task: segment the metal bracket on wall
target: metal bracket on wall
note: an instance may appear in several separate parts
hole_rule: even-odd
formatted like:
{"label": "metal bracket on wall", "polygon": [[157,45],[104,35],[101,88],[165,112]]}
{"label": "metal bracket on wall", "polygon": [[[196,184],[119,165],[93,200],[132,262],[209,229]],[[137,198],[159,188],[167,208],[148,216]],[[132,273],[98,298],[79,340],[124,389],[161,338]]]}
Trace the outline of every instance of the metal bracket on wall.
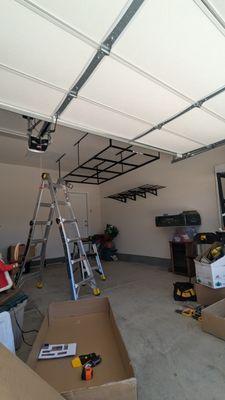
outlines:
{"label": "metal bracket on wall", "polygon": [[108,198],[116,200],[121,202],[126,203],[128,199],[135,201],[136,201],[137,197],[147,198],[147,193],[157,196],[158,194],[158,190],[159,190],[166,187],[165,186],[155,185],[151,185],[147,184],[131,189],[115,194],[107,196],[106,198]]}

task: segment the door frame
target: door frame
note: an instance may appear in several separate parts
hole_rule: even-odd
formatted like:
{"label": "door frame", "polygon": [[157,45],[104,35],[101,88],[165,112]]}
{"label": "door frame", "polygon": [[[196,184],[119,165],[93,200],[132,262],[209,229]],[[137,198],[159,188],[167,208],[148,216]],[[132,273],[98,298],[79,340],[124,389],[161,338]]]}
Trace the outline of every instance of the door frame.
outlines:
{"label": "door frame", "polygon": [[220,201],[219,192],[217,176],[217,173],[220,173],[225,172],[225,164],[219,164],[221,165],[216,165],[214,169],[215,169],[215,175],[216,189],[217,205],[219,221],[220,228],[223,229],[223,224],[222,213]]}
{"label": "door frame", "polygon": [[86,201],[85,200],[86,206],[87,223],[87,236],[91,235],[90,234],[89,225],[90,220],[89,211],[89,199],[88,192],[86,192],[74,191],[72,188],[69,192],[69,195],[85,195]]}

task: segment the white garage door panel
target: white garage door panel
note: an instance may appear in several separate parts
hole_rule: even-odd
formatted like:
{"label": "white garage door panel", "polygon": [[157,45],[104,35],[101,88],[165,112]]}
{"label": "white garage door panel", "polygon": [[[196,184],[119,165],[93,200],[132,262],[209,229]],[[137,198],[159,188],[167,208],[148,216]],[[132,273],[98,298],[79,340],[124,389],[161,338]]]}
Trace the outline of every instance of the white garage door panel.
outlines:
{"label": "white garage door panel", "polygon": [[57,27],[36,14],[17,3],[9,0],[1,0],[0,27],[0,63],[48,82],[62,88],[69,89],[78,75],[90,59],[94,52],[93,48],[89,46],[73,36]]}
{"label": "white garage door panel", "polygon": [[60,119],[67,122],[72,123],[75,125],[79,124],[88,129],[92,128],[106,134],[110,134],[123,137],[127,139],[131,139],[139,133],[143,132],[148,129],[149,129],[150,125],[126,117],[109,110],[107,110],[96,105],[85,101],[81,99],[77,99],[68,106],[63,114],[62,114]]}
{"label": "white garage door panel", "polygon": [[113,53],[118,55],[153,75],[189,97],[196,100],[221,87],[224,83],[225,57],[225,40],[223,35],[212,23],[194,2],[190,0],[150,0],[145,2],[130,24],[112,49]]}
{"label": "white garage door panel", "polygon": [[210,110],[215,112],[222,117],[225,118],[225,92],[224,92],[219,95],[213,98],[205,103],[204,106],[205,107]]}
{"label": "white garage door panel", "polygon": [[[43,119],[54,115],[60,109],[59,123],[104,136],[126,141],[133,140],[156,125],[178,114],[194,102],[225,86],[225,35],[222,31],[222,19],[225,15],[225,0],[145,0],[131,19],[114,44],[109,55],[101,59],[93,73],[89,76],[91,69],[86,69],[100,45],[113,29],[131,4],[133,0],[2,0],[0,18],[0,106]],[[138,140],[138,142],[178,153],[187,152],[225,139],[225,92],[202,104],[202,109],[194,109],[166,125],[159,131],[155,131]],[[74,84],[82,75],[84,83],[77,95],[69,93]],[[213,17],[206,5],[213,7],[220,18]]]}
{"label": "white garage door panel", "polygon": [[30,111],[34,113],[39,113],[45,116],[50,116],[63,97],[63,93],[51,88],[20,76],[0,68],[0,80],[1,84],[0,93],[0,102],[6,104],[13,106],[17,109],[19,107],[21,111]]}
{"label": "white garage door panel", "polygon": [[212,6],[221,18],[225,21],[225,4],[224,0],[208,0],[208,4]]}
{"label": "white garage door panel", "polygon": [[225,139],[225,123],[215,118],[201,110],[197,109],[193,109],[193,110],[189,112],[178,118],[172,122],[167,124],[166,128],[172,131],[185,136],[185,137],[199,141],[207,145],[208,144],[216,142],[220,140]]}
{"label": "white garage door panel", "polygon": [[111,1],[101,0],[66,0],[65,2],[61,0],[33,0],[32,3],[38,6],[79,31],[100,43],[108,32],[110,27],[118,16],[125,5],[130,3],[130,1],[124,0],[115,0]]}
{"label": "white garage door panel", "polygon": [[163,148],[165,150],[171,151],[180,154],[185,153],[189,151],[195,150],[197,148],[202,147],[201,145],[195,142],[190,141],[182,137],[180,137],[169,132],[164,130],[157,130],[148,134],[142,138],[137,140],[137,142],[145,144],[159,148]]}
{"label": "white garage door panel", "polygon": [[127,67],[110,58],[105,58],[93,75],[87,82],[83,89],[81,89],[80,94],[85,97],[120,110],[124,112],[142,119],[148,122],[155,124],[180,111],[190,104],[177,96]]}

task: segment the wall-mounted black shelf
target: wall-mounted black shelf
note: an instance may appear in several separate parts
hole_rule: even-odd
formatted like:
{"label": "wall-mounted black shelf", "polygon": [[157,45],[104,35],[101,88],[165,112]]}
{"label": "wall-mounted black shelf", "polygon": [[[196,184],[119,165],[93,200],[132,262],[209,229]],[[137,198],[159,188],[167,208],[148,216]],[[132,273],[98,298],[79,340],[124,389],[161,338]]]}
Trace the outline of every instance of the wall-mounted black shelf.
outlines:
{"label": "wall-mounted black shelf", "polygon": [[158,190],[165,188],[165,186],[155,185],[146,184],[132,189],[108,196],[105,198],[108,198],[116,200],[121,202],[126,203],[128,199],[131,200],[136,201],[137,197],[139,197],[146,198],[148,193],[157,196],[158,194]]}

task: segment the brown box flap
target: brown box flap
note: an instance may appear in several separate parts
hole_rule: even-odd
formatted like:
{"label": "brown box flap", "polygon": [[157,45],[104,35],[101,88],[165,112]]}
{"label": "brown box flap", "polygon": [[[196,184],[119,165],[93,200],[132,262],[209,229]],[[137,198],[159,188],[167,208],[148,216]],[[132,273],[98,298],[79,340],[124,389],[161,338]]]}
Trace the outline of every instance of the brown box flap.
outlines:
{"label": "brown box flap", "polygon": [[225,299],[223,299],[219,301],[202,310],[202,315],[205,316],[210,314],[220,318],[225,318]]}
{"label": "brown box flap", "polygon": [[7,349],[1,344],[0,345],[0,398],[6,400],[38,400],[42,399],[55,400],[63,400],[63,397],[58,393],[47,383],[41,378],[30,368],[24,363],[16,356]]}
{"label": "brown box flap", "polygon": [[208,306],[221,300],[224,298],[225,298],[225,288],[211,288],[198,283],[195,283],[195,289],[197,297],[197,302],[202,305],[208,305]]}
{"label": "brown box flap", "polygon": [[109,301],[107,297],[103,298],[83,299],[82,300],[74,301],[58,302],[54,302],[49,305],[48,314],[50,324],[58,319],[70,317],[74,317],[81,316],[94,313],[109,312]]}
{"label": "brown box flap", "polygon": [[224,340],[225,340],[225,299],[224,299],[210,306],[203,310],[202,311],[202,328],[204,331],[214,335]]}

